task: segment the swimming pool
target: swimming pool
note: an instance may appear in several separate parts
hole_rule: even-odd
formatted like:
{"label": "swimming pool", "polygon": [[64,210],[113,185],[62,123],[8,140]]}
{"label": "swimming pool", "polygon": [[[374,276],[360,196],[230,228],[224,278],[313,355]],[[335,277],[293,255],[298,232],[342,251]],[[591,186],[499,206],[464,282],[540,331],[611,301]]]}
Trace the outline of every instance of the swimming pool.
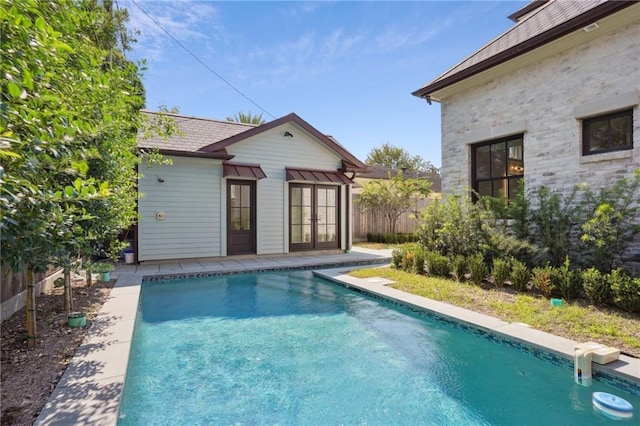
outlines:
{"label": "swimming pool", "polygon": [[590,388],[574,385],[572,368],[562,363],[553,364],[453,324],[350,291],[307,272],[274,272],[144,283],[119,415],[119,425],[231,424],[236,425],[273,424],[309,425],[342,424],[393,425],[473,425],[608,424],[612,421],[593,412],[590,395],[596,391],[615,393],[640,408],[640,398],[596,380]]}

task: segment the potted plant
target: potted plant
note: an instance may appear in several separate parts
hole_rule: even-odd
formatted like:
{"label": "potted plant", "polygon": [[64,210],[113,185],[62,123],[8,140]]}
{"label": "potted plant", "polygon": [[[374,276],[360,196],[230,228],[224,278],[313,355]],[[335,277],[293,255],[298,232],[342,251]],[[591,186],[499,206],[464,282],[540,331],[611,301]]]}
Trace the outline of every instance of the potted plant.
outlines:
{"label": "potted plant", "polygon": [[68,318],[67,325],[70,327],[85,327],[86,325],[86,313],[84,312],[73,312],[68,314]]}
{"label": "potted plant", "polygon": [[94,263],[91,268],[92,272],[98,273],[98,281],[110,281],[110,274],[114,269],[113,264],[104,262]]}

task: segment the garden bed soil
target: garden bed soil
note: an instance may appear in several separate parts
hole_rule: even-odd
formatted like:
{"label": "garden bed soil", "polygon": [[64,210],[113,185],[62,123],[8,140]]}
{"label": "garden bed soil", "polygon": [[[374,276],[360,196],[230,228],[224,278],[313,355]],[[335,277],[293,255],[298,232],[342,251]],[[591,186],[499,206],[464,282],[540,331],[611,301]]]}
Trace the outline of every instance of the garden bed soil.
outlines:
{"label": "garden bed soil", "polygon": [[1,324],[1,413],[0,424],[21,426],[32,425],[44,405],[69,364],[75,352],[88,332],[93,320],[108,297],[115,281],[103,282],[95,282],[89,287],[82,275],[73,275],[72,287],[74,310],[87,313],[87,328],[72,328],[67,326],[67,314],[64,310],[63,288],[54,288],[38,297],[36,310],[37,348],[27,349],[27,335],[25,325],[25,309],[20,310]]}

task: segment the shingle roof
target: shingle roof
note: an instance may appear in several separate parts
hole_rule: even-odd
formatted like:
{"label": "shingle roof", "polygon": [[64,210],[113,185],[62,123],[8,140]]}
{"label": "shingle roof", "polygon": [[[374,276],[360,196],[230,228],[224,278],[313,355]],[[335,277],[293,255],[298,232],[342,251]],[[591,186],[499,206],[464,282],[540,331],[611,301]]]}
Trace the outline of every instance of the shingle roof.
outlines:
{"label": "shingle roof", "polygon": [[201,151],[212,153],[222,151],[228,146],[271,129],[275,128],[286,123],[294,123],[307,132],[338,155],[343,161],[343,169],[350,171],[358,171],[363,170],[367,167],[343,146],[339,143],[332,136],[328,136],[320,132],[296,114],[292,113],[272,121],[231,136],[226,139],[210,144],[201,148]]}
{"label": "shingle roof", "polygon": [[[139,138],[138,147],[143,149],[147,148],[158,148],[161,153],[173,153],[177,155],[206,157],[224,159],[229,159],[233,157],[227,154],[226,147],[286,123],[294,123],[307,132],[338,155],[342,160],[342,168],[346,171],[362,171],[366,166],[334,138],[320,132],[293,112],[273,121],[261,125],[257,125],[215,120],[169,113],[164,113],[167,117],[173,120],[180,133],[165,139],[159,136],[152,136],[145,139],[141,133]],[[151,111],[142,111],[148,120],[156,120],[159,114]]]}
{"label": "shingle roof", "polygon": [[567,1],[560,0],[551,0],[532,9],[511,28],[453,67],[412,94],[416,96],[428,98],[435,91],[451,85],[521,55],[579,29],[597,20],[610,15],[638,2],[634,1],[594,0]]}
{"label": "shingle roof", "polygon": [[[157,148],[163,150],[194,152],[198,151],[203,147],[230,137],[256,127],[255,125],[210,119],[166,113],[165,115],[173,120],[181,134],[172,136],[166,139],[155,135],[147,139],[139,137],[138,147],[143,148]],[[157,113],[149,111],[142,111],[148,120],[153,120],[157,117]]]}

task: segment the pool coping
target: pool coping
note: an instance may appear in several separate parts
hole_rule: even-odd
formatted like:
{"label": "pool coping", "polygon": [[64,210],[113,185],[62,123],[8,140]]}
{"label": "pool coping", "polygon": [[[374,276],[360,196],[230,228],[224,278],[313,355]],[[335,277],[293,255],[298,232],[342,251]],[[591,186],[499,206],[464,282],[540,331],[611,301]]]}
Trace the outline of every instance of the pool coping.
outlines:
{"label": "pool coping", "polygon": [[[398,290],[387,286],[388,281],[356,278],[346,274],[356,267],[368,267],[361,261],[352,262],[330,262],[293,266],[279,266],[267,267],[260,265],[250,268],[203,271],[178,271],[141,274],[133,272],[120,273],[108,299],[93,322],[90,330],[46,404],[33,425],[66,425],[73,424],[116,425],[121,394],[123,389],[142,281],[185,277],[300,269],[312,270],[314,274],[349,288],[387,300],[393,301],[414,309],[425,311],[540,349],[569,360],[573,359],[574,347],[578,342],[530,328],[524,324],[510,323],[479,313]],[[592,364],[595,372],[602,372],[634,382],[640,383],[640,359],[621,355],[620,360],[607,365]],[[370,260],[379,262],[384,262],[389,263],[385,256]]]}

